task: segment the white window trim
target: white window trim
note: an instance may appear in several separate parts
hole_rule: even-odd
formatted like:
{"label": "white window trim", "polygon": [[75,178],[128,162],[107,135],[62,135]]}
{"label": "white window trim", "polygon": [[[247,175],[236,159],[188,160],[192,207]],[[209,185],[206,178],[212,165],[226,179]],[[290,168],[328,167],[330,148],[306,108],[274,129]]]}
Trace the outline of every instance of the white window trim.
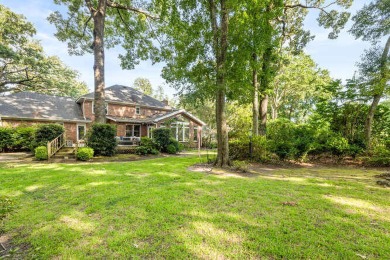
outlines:
{"label": "white window trim", "polygon": [[[188,142],[189,141],[189,137],[188,135],[188,140],[185,139],[185,132],[186,132],[185,130],[187,127],[189,131],[189,122],[175,122],[177,123],[172,123],[171,126],[171,128],[173,128],[172,126],[176,126],[176,130],[175,132],[176,134],[175,139],[180,142]],[[178,132],[179,128],[179,124],[180,125],[183,127],[184,131],[182,131],[182,136],[181,141],[179,141],[179,136]]]}
{"label": "white window trim", "polygon": [[[125,129],[125,137],[137,137],[135,136],[134,136],[134,126],[136,126],[136,125],[140,126],[139,137],[140,137],[142,136],[141,131],[142,133],[142,128],[141,124],[126,124]],[[131,133],[132,135],[131,136],[127,136],[126,133],[127,129],[126,131],[127,126],[131,126],[129,125],[133,126],[132,129],[132,133]]]}
{"label": "white window trim", "polygon": [[79,126],[83,126],[84,128],[84,132],[86,135],[87,127],[86,129],[86,124],[78,124],[76,125],[77,129],[76,127],[77,135],[76,137],[77,141],[83,140],[84,139],[79,139]]}
{"label": "white window trim", "polygon": [[[110,114],[109,113],[109,103],[105,102],[105,104],[107,108],[106,115]],[[92,114],[95,114],[94,107],[94,101],[92,101]]]}
{"label": "white window trim", "polygon": [[153,138],[152,132],[151,129],[155,129],[157,128],[157,124],[153,124],[155,125],[148,125],[147,128],[147,137],[152,138]]}
{"label": "white window trim", "polygon": [[[140,106],[136,106],[135,109],[135,113],[136,115],[140,115],[141,114],[141,110]],[[137,110],[138,108],[138,112],[137,114]]]}

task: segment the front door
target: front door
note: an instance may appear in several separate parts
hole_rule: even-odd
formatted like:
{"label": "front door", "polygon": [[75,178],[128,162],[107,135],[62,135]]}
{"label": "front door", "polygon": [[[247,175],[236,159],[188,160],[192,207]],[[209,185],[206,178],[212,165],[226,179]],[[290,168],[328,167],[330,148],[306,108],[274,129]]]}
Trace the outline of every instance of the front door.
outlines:
{"label": "front door", "polygon": [[77,141],[84,140],[86,133],[86,124],[77,124]]}

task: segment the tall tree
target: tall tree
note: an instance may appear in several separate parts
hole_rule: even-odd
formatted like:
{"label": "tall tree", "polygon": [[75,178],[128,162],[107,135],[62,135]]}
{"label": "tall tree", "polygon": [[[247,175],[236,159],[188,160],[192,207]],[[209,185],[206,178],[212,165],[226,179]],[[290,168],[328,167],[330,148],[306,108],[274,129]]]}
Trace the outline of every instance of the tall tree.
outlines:
{"label": "tall tree", "polygon": [[139,90],[145,94],[147,95],[151,95],[153,94],[153,90],[150,80],[146,78],[137,78],[134,80],[133,87],[138,90]]}
{"label": "tall tree", "polygon": [[42,46],[33,37],[36,32],[34,27],[24,16],[16,14],[2,5],[0,5],[0,92],[31,91],[50,94],[69,96],[77,96],[84,94],[88,91],[86,84],[78,81],[79,73],[71,69],[61,62],[59,58],[55,56],[47,56],[44,52]]}
{"label": "tall tree", "polygon": [[317,100],[319,99],[324,100],[329,99],[331,95],[323,89],[331,83],[328,71],[320,69],[311,58],[310,56],[303,53],[297,55],[287,54],[283,54],[283,59],[280,63],[278,74],[271,83],[273,91],[270,96],[271,110],[272,119],[278,118],[279,114],[283,117],[299,122],[305,121],[305,119],[313,109]]}
{"label": "tall tree", "polygon": [[165,36],[163,52],[167,63],[163,71],[163,76],[175,87],[183,92],[190,92],[196,97],[203,99],[211,98],[216,103],[216,123],[218,148],[216,165],[222,167],[229,165],[228,137],[225,111],[226,95],[228,90],[227,81],[227,55],[229,46],[228,37],[230,1],[226,0],[211,0],[198,2],[194,0],[162,0],[158,2],[163,8],[162,15],[167,22],[161,31]]}
{"label": "tall tree", "polygon": [[361,38],[366,41],[370,41],[374,44],[376,44],[385,36],[385,44],[380,55],[378,55],[378,48],[373,48],[363,57],[363,61],[360,65],[360,70],[364,76],[371,79],[365,82],[372,87],[372,99],[365,123],[365,140],[367,148],[370,148],[371,144],[371,138],[372,126],[375,112],[380,101],[384,94],[387,87],[390,76],[389,69],[390,29],[390,5],[388,0],[376,0],[365,6],[352,18],[354,24],[350,30],[351,33],[357,38]]}
{"label": "tall tree", "polygon": [[94,56],[94,60],[95,110],[95,114],[96,122],[106,123],[105,102],[105,97],[104,54],[105,48],[111,48],[120,44],[126,51],[126,55],[119,55],[122,68],[131,69],[142,59],[146,59],[157,53],[152,41],[153,25],[149,23],[157,18],[141,7],[139,2],[120,0],[115,1],[107,0],[53,0],[57,4],[65,4],[68,8],[68,13],[65,17],[58,11],[51,14],[48,19],[52,23],[54,23],[57,29],[56,37],[62,41],[67,41],[70,54],[82,55],[86,52],[92,52]]}

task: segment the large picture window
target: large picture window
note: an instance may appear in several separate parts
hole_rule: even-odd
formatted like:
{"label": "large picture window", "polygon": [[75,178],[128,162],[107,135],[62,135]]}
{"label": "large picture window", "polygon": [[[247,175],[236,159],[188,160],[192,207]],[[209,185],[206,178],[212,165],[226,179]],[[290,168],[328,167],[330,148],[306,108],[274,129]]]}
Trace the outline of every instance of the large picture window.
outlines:
{"label": "large picture window", "polygon": [[171,125],[171,129],[172,135],[177,141],[182,142],[188,142],[189,140],[189,123],[187,122],[176,122]]}
{"label": "large picture window", "polygon": [[126,125],[126,137],[140,137],[141,133],[141,126],[139,125]]}

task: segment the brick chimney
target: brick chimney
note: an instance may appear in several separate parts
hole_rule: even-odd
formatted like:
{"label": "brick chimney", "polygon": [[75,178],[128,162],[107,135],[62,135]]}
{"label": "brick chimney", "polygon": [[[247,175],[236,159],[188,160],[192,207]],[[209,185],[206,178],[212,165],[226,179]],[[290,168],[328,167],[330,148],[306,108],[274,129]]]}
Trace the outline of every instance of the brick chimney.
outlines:
{"label": "brick chimney", "polygon": [[168,105],[168,101],[169,100],[166,99],[162,100],[162,103],[166,106],[170,106]]}

